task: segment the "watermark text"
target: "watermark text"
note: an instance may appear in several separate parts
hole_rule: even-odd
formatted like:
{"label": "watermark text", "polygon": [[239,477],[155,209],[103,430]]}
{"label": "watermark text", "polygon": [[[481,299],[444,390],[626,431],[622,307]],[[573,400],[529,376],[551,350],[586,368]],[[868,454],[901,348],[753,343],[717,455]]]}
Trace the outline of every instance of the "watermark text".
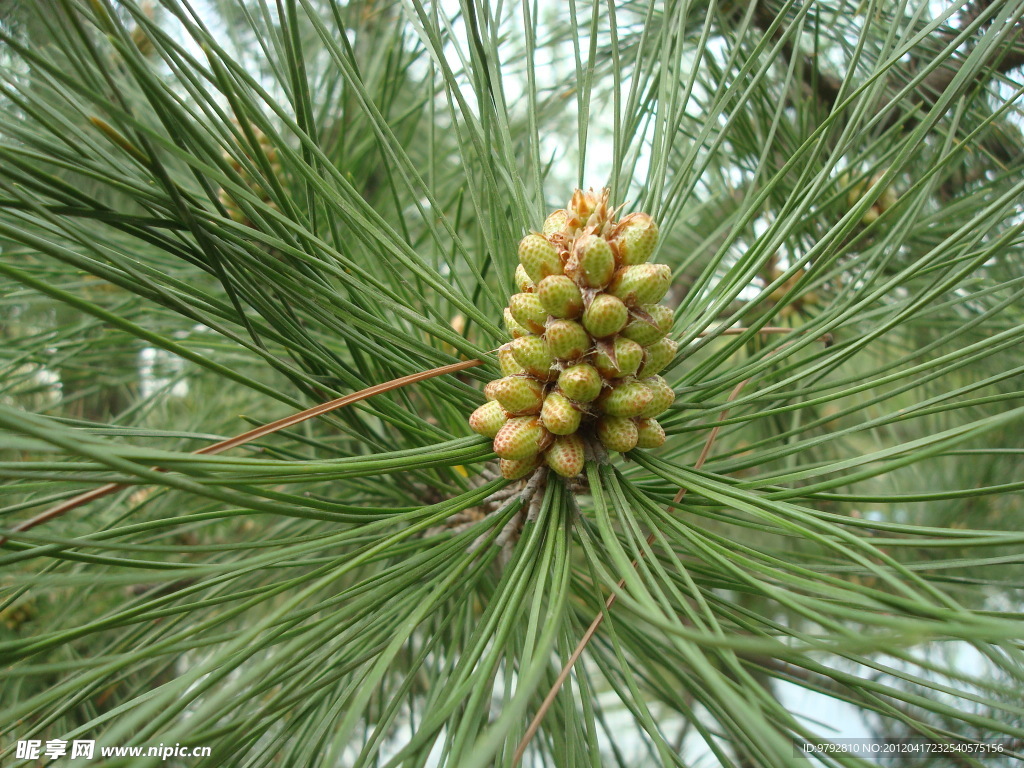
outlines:
{"label": "watermark text", "polygon": [[18,740],[15,757],[24,760],[44,760],[54,761],[61,758],[90,760],[96,757],[156,757],[162,760],[166,760],[172,757],[195,758],[211,756],[211,748],[203,746],[193,747],[176,743],[172,745],[163,743],[153,746],[113,746],[97,745],[95,740],[71,740],[53,739],[49,740]]}

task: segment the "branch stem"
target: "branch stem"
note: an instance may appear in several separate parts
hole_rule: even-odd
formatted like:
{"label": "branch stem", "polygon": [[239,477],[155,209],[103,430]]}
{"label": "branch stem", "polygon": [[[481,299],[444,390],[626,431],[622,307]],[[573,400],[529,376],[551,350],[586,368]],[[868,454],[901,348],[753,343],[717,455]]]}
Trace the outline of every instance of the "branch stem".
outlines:
{"label": "branch stem", "polygon": [[[321,404],[192,452],[198,455],[215,455],[244,444],[381,393],[439,376],[464,370],[482,364],[482,360],[474,359],[452,364],[394,379]],[[28,530],[61,516],[78,507],[124,488],[123,484],[109,483],[60,503],[13,527],[7,535],[0,536],[0,547],[6,544],[11,535]],[[159,467],[153,467],[157,471],[166,471]]]}

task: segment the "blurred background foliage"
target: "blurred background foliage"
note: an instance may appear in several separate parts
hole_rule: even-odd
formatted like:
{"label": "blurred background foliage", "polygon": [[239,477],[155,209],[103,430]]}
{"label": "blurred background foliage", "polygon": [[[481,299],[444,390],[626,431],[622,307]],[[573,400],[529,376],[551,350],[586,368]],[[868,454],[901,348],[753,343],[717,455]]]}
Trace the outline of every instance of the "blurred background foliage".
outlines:
{"label": "blurred background foliage", "polygon": [[[305,0],[5,1],[0,8],[0,537],[1,756],[13,764],[17,739],[95,739],[100,745],[175,743],[211,746],[211,757],[165,761],[184,766],[512,765],[531,718],[544,713],[523,765],[779,766],[795,762],[794,740],[880,735],[940,744],[1001,741],[1008,753],[984,765],[1016,764],[1024,750],[1021,629],[1022,305],[1022,2],[735,2],[523,3]],[[614,202],[651,213],[662,226],[657,261],[671,265],[679,356],[666,376],[676,391],[665,448],[587,467],[587,485],[547,482],[536,519],[522,524],[522,490],[496,478],[490,445],[465,425],[495,367],[519,240],[578,187],[610,187]],[[190,453],[311,405],[466,358],[485,365],[387,392],[215,457]],[[610,594],[618,597],[548,710],[541,701]],[[111,481],[124,489],[40,523],[40,512]],[[931,759],[932,766],[982,764],[964,752]],[[121,758],[103,765],[156,765],[160,759]],[[823,765],[861,765],[854,757],[821,757]]]}

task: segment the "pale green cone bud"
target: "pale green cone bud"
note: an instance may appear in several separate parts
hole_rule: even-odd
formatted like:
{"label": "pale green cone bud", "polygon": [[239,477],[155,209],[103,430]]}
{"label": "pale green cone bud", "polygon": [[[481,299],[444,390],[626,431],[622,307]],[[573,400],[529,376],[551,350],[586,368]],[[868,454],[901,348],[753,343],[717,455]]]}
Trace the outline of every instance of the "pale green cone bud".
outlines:
{"label": "pale green cone bud", "polygon": [[658,303],[668,291],[671,279],[671,270],[667,265],[657,264],[642,264],[625,267],[616,272],[608,288],[610,294],[618,297],[631,306]]}
{"label": "pale green cone bud", "polygon": [[501,458],[511,460],[518,460],[527,459],[537,455],[543,448],[545,443],[550,442],[550,437],[538,418],[534,416],[513,417],[499,430],[494,439],[493,450]]}
{"label": "pale green cone bud", "polygon": [[598,401],[598,405],[610,416],[629,418],[640,416],[650,405],[654,397],[654,393],[651,388],[635,379],[629,379],[602,394]]}
{"label": "pale green cone bud", "polygon": [[[869,225],[878,219],[880,215],[897,202],[898,195],[894,187],[890,186],[881,192],[871,207],[866,211],[861,220],[864,225]],[[885,173],[879,171],[868,180],[863,179],[851,187],[847,195],[847,203],[849,207],[853,207],[867,194],[875,195],[874,189]],[[848,174],[843,174],[839,181],[842,186],[848,183]]]}
{"label": "pale green cone bud", "polygon": [[483,392],[485,397],[489,401],[497,401],[496,392],[497,383],[501,380],[499,379],[492,381],[485,385]]}
{"label": "pale green cone bud", "polygon": [[536,293],[544,309],[551,315],[557,318],[573,319],[579,316],[583,309],[583,299],[579,287],[568,277],[563,275],[545,277],[537,286]]}
{"label": "pale green cone bud", "polygon": [[583,403],[590,402],[597,398],[601,391],[603,383],[600,374],[593,366],[584,363],[572,366],[563,370],[558,377],[557,384],[562,393],[572,400]]}
{"label": "pale green cone bud", "polygon": [[518,290],[522,293],[529,293],[533,292],[535,288],[534,284],[527,274],[522,264],[520,264],[516,267],[514,279]]}
{"label": "pale green cone bud", "polygon": [[537,455],[535,456],[521,460],[513,460],[501,459],[499,463],[502,476],[508,480],[516,480],[524,477],[529,474],[539,466],[542,460],[541,456]]}
{"label": "pale green cone bud", "polygon": [[545,276],[562,274],[563,270],[562,263],[557,249],[543,236],[536,234],[529,234],[519,244],[518,253],[520,261],[528,277],[534,284],[539,283]]}
{"label": "pale green cone bud", "polygon": [[644,351],[642,346],[636,342],[618,335],[613,341],[599,343],[597,347],[598,351],[593,359],[593,363],[602,376],[608,379],[620,378],[636,373],[643,358]]}
{"label": "pale green cone bud", "polygon": [[[867,182],[865,179],[861,179],[848,190],[847,197],[847,204],[851,209],[860,200],[864,193]],[[849,181],[849,176],[845,172],[839,179],[839,184],[845,186]]]}
{"label": "pale green cone bud", "polygon": [[567,225],[569,221],[569,214],[563,209],[559,209],[550,214],[545,221],[542,228],[542,234],[545,236],[563,232],[567,229]]}
{"label": "pale green cone bud", "polygon": [[544,385],[533,378],[522,376],[513,376],[497,380],[493,389],[496,401],[510,414],[519,415],[539,412],[544,399]]}
{"label": "pale green cone bud", "polygon": [[637,423],[638,435],[637,447],[647,449],[659,448],[666,441],[666,435],[664,430],[660,424],[653,418],[639,419]]}
{"label": "pale green cone bud", "polygon": [[504,376],[509,376],[524,373],[525,369],[517,362],[512,351],[510,344],[506,344],[499,348],[497,355],[500,369]]}
{"label": "pale green cone bud", "polygon": [[664,379],[658,375],[642,379],[642,383],[650,391],[652,396],[650,401],[638,415],[647,418],[653,418],[662,414],[671,406],[675,399],[675,393]]}
{"label": "pale green cone bud", "polygon": [[563,477],[574,477],[583,471],[585,457],[584,440],[578,435],[573,434],[556,437],[554,441],[545,454],[545,461],[552,470]]}
{"label": "pale green cone bud", "polygon": [[610,237],[618,252],[620,265],[625,266],[644,264],[650,257],[658,241],[658,226],[647,213],[638,212],[628,215],[620,220]]}
{"label": "pale green cone bud", "polygon": [[626,324],[629,318],[628,311],[621,300],[608,294],[598,294],[585,311],[582,319],[584,327],[595,338],[604,338],[620,331]]}
{"label": "pale green cone bud", "polygon": [[474,432],[488,438],[494,438],[508,420],[508,415],[497,401],[490,401],[475,410],[469,418],[469,425]]}
{"label": "pale green cone bud", "polygon": [[545,338],[548,343],[549,349],[553,357],[560,360],[575,360],[588,351],[591,345],[591,339],[581,324],[575,321],[562,319],[553,321],[549,323],[545,332]]}
{"label": "pale green cone bud", "polygon": [[894,187],[890,186],[883,191],[876,204],[883,213],[897,203],[898,199],[898,195]]}
{"label": "pale green cone bud", "polygon": [[667,338],[663,338],[646,348],[644,362],[637,373],[639,377],[649,377],[660,373],[666,368],[676,355],[678,348],[677,342]]}
{"label": "pale green cone bud", "polygon": [[638,439],[638,428],[632,419],[612,416],[605,416],[597,421],[597,431],[599,439],[603,446],[610,451],[614,451],[624,453],[636,447]]}
{"label": "pale green cone bud", "polygon": [[515,359],[528,374],[543,380],[547,380],[553,377],[551,367],[554,361],[547,344],[540,336],[527,335],[516,339],[510,345]]}
{"label": "pale green cone bud", "polygon": [[575,250],[577,261],[577,272],[578,280],[584,285],[591,288],[603,288],[612,277],[615,267],[614,255],[607,241],[600,237],[590,234],[577,240]]}
{"label": "pale green cone bud", "polygon": [[622,331],[622,335],[635,341],[645,347],[652,345],[664,337],[671,329],[674,318],[672,310],[663,305],[654,304],[652,305],[643,305],[634,311],[634,317],[631,321]]}
{"label": "pale green cone bud", "polygon": [[509,301],[509,308],[515,321],[520,325],[537,334],[543,333],[548,314],[542,305],[537,295],[528,293],[520,293],[512,296]]}
{"label": "pale green cone bud", "polygon": [[514,339],[529,335],[530,331],[518,323],[514,318],[509,308],[507,306],[503,311],[503,316],[506,328]]}
{"label": "pale green cone bud", "polygon": [[556,392],[548,393],[544,401],[541,416],[542,423],[549,432],[556,435],[565,435],[575,433],[580,425],[582,414],[576,409],[568,398]]}

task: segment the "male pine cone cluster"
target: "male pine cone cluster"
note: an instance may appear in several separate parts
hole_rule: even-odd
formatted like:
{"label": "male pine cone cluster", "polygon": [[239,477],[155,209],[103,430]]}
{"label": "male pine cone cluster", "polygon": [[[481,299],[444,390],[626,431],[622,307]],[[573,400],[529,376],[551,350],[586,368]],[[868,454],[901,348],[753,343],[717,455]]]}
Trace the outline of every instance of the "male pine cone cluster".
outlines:
{"label": "male pine cone cluster", "polygon": [[626,452],[636,447],[655,448],[665,442],[665,432],[655,418],[671,406],[675,394],[659,374],[675,356],[677,344],[666,336],[673,322],[672,310],[660,303],[669,288],[671,273],[667,265],[647,263],[658,240],[658,227],[647,213],[632,213],[617,221],[608,205],[608,189],[597,195],[576,190],[567,208],[553,212],[545,221],[542,232],[529,234],[519,243],[519,260],[515,280],[520,292],[512,296],[503,315],[514,341],[499,348],[498,359],[504,377],[488,383],[484,391],[489,401],[471,414],[470,425],[475,432],[493,439],[505,479],[523,478],[544,462],[559,475],[572,478],[583,470],[586,441],[596,439],[609,451]]}
{"label": "male pine cone cluster", "polygon": [[[277,208],[263,182],[252,175],[246,167],[228,152],[224,151],[223,156],[233,169],[242,179],[251,192],[262,202],[272,208]],[[283,168],[271,139],[258,128],[252,127],[251,129],[257,141],[260,152],[265,156],[273,176],[280,177],[283,173]],[[219,200],[232,220],[250,227],[254,226],[244,209],[228,190],[221,188],[218,195]],[[249,151],[244,152],[249,158],[253,159]]]}

